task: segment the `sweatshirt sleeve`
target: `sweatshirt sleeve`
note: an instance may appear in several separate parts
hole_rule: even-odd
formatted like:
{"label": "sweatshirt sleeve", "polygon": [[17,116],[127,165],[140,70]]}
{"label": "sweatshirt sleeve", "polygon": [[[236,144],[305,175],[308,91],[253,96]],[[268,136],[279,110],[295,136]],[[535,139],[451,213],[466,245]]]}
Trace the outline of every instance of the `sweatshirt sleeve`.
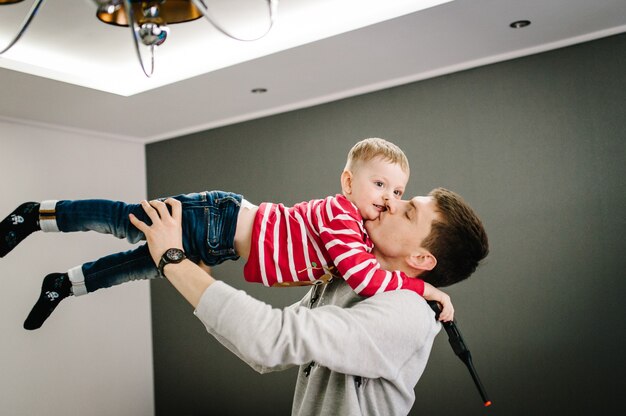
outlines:
{"label": "sweatshirt sleeve", "polygon": [[259,373],[275,371],[313,361],[334,371],[371,378],[394,379],[410,357],[432,340],[439,329],[432,312],[424,300],[409,291],[390,292],[366,299],[349,308],[327,305],[311,309],[295,306],[284,309],[276,309],[218,280],[205,291],[195,312],[210,334]]}
{"label": "sweatshirt sleeve", "polygon": [[317,218],[319,223],[320,237],[323,243],[340,275],[356,293],[362,296],[372,296],[378,293],[395,290],[406,289],[413,291],[422,297],[424,293],[424,280],[415,277],[411,277],[400,271],[390,271],[382,269],[375,256],[369,252],[369,248],[365,242],[365,232],[362,226],[362,219],[352,204],[348,200],[337,198],[329,198],[324,203],[324,207],[318,211]]}

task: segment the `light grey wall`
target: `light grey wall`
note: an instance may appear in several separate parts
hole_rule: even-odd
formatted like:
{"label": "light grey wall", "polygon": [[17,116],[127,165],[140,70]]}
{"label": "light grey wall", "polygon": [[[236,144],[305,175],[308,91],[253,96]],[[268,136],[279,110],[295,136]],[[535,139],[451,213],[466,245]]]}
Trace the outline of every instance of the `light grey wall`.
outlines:
{"label": "light grey wall", "polygon": [[[241,192],[254,202],[269,200],[290,204],[339,191],[339,176],[349,147],[362,137],[377,136],[388,138],[404,148],[413,166],[408,195],[425,193],[439,185],[463,194],[483,218],[490,237],[491,255],[471,279],[448,289],[455,302],[459,324],[473,355],[475,364],[494,403],[488,412],[494,415],[565,414],[604,414],[625,407],[620,397],[626,389],[623,318],[625,314],[624,246],[626,201],[626,116],[626,34],[451,75],[150,145],[147,149],[148,193],[153,196],[219,188]],[[208,336],[182,299],[164,281],[152,285],[156,414],[288,415],[296,372],[258,376]],[[417,399],[412,414],[441,415],[481,415],[485,413],[467,370],[453,354],[443,334],[436,341],[430,362],[416,390]],[[232,263],[214,270],[217,276],[280,308],[301,296],[302,291],[269,289],[243,282],[240,264]]]}
{"label": "light grey wall", "polygon": [[[81,415],[98,416],[146,416],[154,414],[152,353],[149,287],[147,282],[128,284],[123,290],[115,289],[96,292],[88,296],[65,299],[41,328],[35,331],[24,331],[22,324],[39,295],[43,277],[48,273],[63,271],[106,254],[128,249],[128,243],[93,233],[51,234],[35,233],[0,261],[0,414],[16,416],[46,415],[55,416]],[[89,135],[9,123],[0,121],[0,221],[22,202],[50,199],[106,198],[135,201],[145,197],[144,147],[140,144],[106,140]]]}

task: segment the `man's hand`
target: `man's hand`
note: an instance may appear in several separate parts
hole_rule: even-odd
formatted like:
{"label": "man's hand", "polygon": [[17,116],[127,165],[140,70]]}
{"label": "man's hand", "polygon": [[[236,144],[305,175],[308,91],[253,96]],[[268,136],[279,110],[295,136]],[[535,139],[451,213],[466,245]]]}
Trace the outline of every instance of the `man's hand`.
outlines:
{"label": "man's hand", "polygon": [[[160,201],[141,202],[143,208],[153,223],[149,226],[131,214],[129,217],[132,224],[142,231],[146,237],[150,253],[156,266],[160,262],[161,256],[170,248],[183,248],[182,239],[182,206],[180,201],[168,197],[164,202]],[[181,294],[195,309],[198,305],[203,294],[209,286],[216,281],[209,275],[210,269],[207,267],[203,270],[191,261],[185,260],[179,263],[169,266],[166,270],[166,277]],[[172,211],[170,215],[167,205],[171,205]]]}
{"label": "man's hand", "polygon": [[[158,265],[162,255],[170,248],[178,248],[183,249],[182,238],[182,207],[180,201],[169,197],[165,202],[155,200],[148,202],[144,200],[141,204],[144,210],[153,223],[150,226],[140,220],[132,214],[129,215],[130,222],[141,231],[145,234],[149,250],[155,264]],[[172,213],[170,214],[166,205],[170,205],[172,209]]]}
{"label": "man's hand", "polygon": [[430,301],[434,301],[438,302],[441,306],[441,310],[439,318],[439,321],[446,322],[454,320],[454,308],[451,301],[450,296],[444,292],[436,288],[430,284],[425,282],[424,285],[424,298]]}

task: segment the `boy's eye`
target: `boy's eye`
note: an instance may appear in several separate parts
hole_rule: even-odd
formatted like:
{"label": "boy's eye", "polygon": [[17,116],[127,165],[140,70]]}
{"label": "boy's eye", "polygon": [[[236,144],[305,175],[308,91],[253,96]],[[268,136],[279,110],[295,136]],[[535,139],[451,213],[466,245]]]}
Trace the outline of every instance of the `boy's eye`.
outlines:
{"label": "boy's eye", "polygon": [[397,190],[395,190],[394,193],[395,196],[400,197],[403,195],[403,191]]}
{"label": "boy's eye", "polygon": [[375,186],[380,187],[384,186],[384,183],[380,181],[376,181],[374,182]]}

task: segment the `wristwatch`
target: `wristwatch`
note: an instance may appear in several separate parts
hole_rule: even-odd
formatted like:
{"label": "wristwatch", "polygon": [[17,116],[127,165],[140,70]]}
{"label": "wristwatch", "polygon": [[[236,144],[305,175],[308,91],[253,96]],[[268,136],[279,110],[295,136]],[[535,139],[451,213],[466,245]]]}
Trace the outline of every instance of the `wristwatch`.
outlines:
{"label": "wristwatch", "polygon": [[171,248],[167,250],[162,256],[158,266],[158,270],[160,275],[164,277],[164,270],[165,265],[170,264],[176,264],[182,261],[187,258],[186,253],[181,249],[175,248]]}

